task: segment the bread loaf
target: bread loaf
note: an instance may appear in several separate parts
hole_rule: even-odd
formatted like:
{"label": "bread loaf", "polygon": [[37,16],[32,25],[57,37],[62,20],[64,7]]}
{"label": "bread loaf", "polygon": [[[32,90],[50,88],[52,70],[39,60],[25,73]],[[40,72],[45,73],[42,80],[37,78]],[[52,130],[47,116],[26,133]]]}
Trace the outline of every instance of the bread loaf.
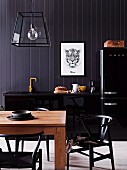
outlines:
{"label": "bread loaf", "polygon": [[62,92],[67,91],[67,88],[63,86],[58,86],[55,88],[55,92]]}

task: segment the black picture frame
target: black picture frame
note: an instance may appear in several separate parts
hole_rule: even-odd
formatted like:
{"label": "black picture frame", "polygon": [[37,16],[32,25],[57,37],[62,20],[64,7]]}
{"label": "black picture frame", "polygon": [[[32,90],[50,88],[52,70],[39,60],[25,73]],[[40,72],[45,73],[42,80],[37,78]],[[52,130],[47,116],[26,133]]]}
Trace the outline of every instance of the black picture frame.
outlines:
{"label": "black picture frame", "polygon": [[85,57],[86,49],[86,43],[84,42],[60,42],[60,55],[61,59],[60,66],[60,75],[63,76],[85,76],[85,61],[86,55]]}

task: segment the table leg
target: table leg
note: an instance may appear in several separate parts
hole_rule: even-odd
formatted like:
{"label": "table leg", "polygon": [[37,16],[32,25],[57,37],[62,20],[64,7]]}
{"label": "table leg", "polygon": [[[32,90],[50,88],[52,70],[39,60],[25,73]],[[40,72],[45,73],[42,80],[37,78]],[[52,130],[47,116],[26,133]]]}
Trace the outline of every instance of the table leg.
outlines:
{"label": "table leg", "polygon": [[55,140],[55,170],[65,170],[66,158],[66,131],[65,127],[57,127],[56,130],[56,132],[54,136]]}

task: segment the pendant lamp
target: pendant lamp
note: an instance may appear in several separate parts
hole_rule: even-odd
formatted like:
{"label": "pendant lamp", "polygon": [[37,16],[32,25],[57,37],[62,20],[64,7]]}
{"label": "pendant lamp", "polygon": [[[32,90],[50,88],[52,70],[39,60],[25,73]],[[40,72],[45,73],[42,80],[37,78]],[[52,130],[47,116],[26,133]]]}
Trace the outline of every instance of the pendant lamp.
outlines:
{"label": "pendant lamp", "polygon": [[12,44],[18,47],[49,47],[51,42],[50,41],[49,33],[47,25],[45,16],[44,16],[43,12],[33,12],[33,0],[31,0],[31,12],[18,12],[15,24],[12,40]]}

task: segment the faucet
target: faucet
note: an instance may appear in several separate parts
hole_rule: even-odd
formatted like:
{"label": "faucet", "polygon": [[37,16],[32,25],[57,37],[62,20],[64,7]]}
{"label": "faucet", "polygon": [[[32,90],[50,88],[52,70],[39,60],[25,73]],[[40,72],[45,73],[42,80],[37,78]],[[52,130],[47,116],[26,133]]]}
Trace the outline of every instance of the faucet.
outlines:
{"label": "faucet", "polygon": [[37,78],[30,78],[30,79],[29,92],[31,93],[33,89],[32,84],[32,80],[38,81],[37,80]]}

